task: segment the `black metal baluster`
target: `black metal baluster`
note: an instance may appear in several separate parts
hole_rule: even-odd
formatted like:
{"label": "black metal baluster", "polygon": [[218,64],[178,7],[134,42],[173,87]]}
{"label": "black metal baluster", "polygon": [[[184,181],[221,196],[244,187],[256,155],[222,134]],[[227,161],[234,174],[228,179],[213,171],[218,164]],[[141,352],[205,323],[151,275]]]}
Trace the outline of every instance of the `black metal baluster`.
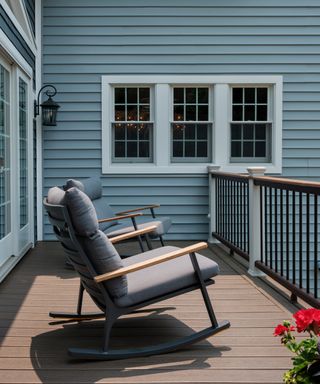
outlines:
{"label": "black metal baluster", "polygon": [[240,242],[240,247],[243,251],[244,250],[243,235],[244,218],[243,217],[243,184],[244,183],[240,182],[239,187],[240,192],[239,196],[240,204],[240,225],[239,229],[240,233],[239,232]]}
{"label": "black metal baluster", "polygon": [[270,267],[272,270],[273,266],[273,253],[272,255],[273,247],[273,241],[272,226],[273,222],[272,217],[272,188],[269,188],[269,240],[270,258]]}
{"label": "black metal baluster", "polygon": [[264,252],[263,251],[264,247],[263,240],[264,236],[263,225],[263,192],[263,188],[261,185],[259,190],[260,194],[260,257],[261,262],[263,262],[263,256]]}
{"label": "black metal baluster", "polygon": [[306,275],[307,279],[306,284],[306,289],[309,294],[310,290],[310,196],[308,192],[306,195]]}
{"label": "black metal baluster", "polygon": [[275,208],[274,217],[274,221],[275,239],[275,271],[278,272],[278,208],[277,203],[278,205],[278,200],[277,198],[278,192],[276,188],[274,190],[274,204]]}
{"label": "black metal baluster", "polygon": [[296,218],[295,216],[296,212],[295,195],[295,191],[292,191],[292,258],[292,281],[294,285],[296,282]]}
{"label": "black metal baluster", "polygon": [[303,222],[303,211],[302,196],[303,198],[302,192],[299,192],[299,287],[301,288],[303,284],[303,250],[302,246],[303,246],[302,238]]}
{"label": "black metal baluster", "polygon": [[267,202],[268,198],[268,189],[265,185],[264,190],[264,210],[265,208],[264,217],[264,230],[265,234],[264,239],[265,245],[264,243],[265,255],[265,264],[268,265],[268,243],[269,245],[268,238],[268,228],[267,224],[268,210],[268,206]]}
{"label": "black metal baluster", "polygon": [[281,265],[280,270],[281,276],[283,276],[284,264],[283,244],[284,239],[283,238],[283,191],[281,188],[280,193],[280,228],[281,226],[280,235],[280,255]]}
{"label": "black metal baluster", "polygon": [[286,190],[286,279],[289,280],[290,273],[289,266],[289,227],[290,221],[289,202],[289,192],[290,191]]}
{"label": "black metal baluster", "polygon": [[318,196],[316,193],[314,196],[314,297],[318,299]]}

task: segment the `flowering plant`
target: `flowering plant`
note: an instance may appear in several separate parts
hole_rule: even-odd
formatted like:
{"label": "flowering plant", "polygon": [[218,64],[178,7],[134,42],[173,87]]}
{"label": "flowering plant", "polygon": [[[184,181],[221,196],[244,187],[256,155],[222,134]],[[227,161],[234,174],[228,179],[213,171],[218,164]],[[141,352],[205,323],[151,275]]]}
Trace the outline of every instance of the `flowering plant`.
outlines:
{"label": "flowering plant", "polygon": [[[274,331],[274,336],[281,336],[281,343],[285,345],[288,349],[296,355],[292,358],[293,364],[293,368],[286,372],[283,377],[284,384],[307,384],[314,383],[319,373],[320,376],[320,351],[317,337],[320,333],[320,310],[312,308],[296,312],[293,316],[295,320],[295,326],[291,325],[291,321],[285,321],[281,324],[277,325]],[[291,332],[296,331],[299,333],[306,332],[309,334],[309,338],[301,340],[299,343]]]}

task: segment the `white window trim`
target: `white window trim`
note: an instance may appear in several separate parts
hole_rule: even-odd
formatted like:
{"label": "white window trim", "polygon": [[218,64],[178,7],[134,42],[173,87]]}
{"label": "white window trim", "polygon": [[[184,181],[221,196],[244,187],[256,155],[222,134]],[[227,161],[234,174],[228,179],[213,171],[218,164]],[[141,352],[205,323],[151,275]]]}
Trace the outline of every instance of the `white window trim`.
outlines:
{"label": "white window trim", "polygon": [[[183,76],[161,75],[155,76],[151,75],[119,76],[102,76],[102,174],[109,174],[206,174],[208,165],[213,166],[219,166],[221,171],[236,172],[245,172],[248,166],[265,166],[268,173],[282,173],[282,76],[211,76],[193,75]],[[182,85],[186,86],[195,85],[207,85],[213,87],[213,121],[212,144],[212,163],[171,163],[170,156],[170,137],[171,105],[171,86]],[[112,92],[114,86],[124,86],[127,85],[144,85],[154,87],[155,100],[154,111],[154,163],[112,163],[112,129],[111,125],[112,117]],[[231,105],[230,101],[231,87],[235,85],[247,86],[251,84],[257,86],[271,85],[273,89],[273,115],[271,163],[230,163],[230,135]]]}

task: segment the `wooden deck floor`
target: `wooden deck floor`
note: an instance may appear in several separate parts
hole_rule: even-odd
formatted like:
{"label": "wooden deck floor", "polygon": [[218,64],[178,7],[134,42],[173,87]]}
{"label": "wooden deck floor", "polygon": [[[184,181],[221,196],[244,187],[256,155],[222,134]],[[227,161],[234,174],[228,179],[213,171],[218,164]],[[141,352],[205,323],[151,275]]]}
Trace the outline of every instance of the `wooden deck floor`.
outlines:
{"label": "wooden deck floor", "polygon": [[[290,317],[291,305],[287,309],[261,287],[241,273],[241,268],[226,262],[216,252],[204,251],[220,264],[221,275],[216,278],[216,284],[208,288],[218,319],[230,319],[231,328],[188,349],[165,355],[110,362],[80,362],[70,359],[67,354],[67,347],[99,346],[103,329],[101,321],[59,323],[48,317],[49,310],[65,310],[72,311],[75,307],[78,289],[78,279],[73,271],[66,270],[59,243],[41,243],[27,255],[0,286],[0,383],[209,383],[281,383],[282,374],[290,365],[290,356],[272,334],[273,328],[278,322]],[[198,329],[209,324],[200,294],[193,292],[150,307],[150,311],[120,319],[113,333],[112,341],[113,347],[120,347],[160,342],[189,333],[191,328]],[[84,308],[95,310],[88,297]]]}

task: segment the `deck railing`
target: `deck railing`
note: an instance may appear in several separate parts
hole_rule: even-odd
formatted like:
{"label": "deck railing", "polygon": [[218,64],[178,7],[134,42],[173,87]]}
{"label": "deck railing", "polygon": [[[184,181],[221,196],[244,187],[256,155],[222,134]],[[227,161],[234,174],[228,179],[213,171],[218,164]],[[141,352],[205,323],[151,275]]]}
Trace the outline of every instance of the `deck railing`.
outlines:
{"label": "deck railing", "polygon": [[296,300],[298,296],[315,307],[320,308],[319,291],[319,266],[318,247],[319,229],[318,222],[319,218],[318,199],[320,192],[320,183],[264,176],[264,168],[248,168],[249,173],[240,175],[215,171],[209,171],[210,177],[211,203],[211,226],[210,235],[249,261],[249,273],[256,276],[266,274],[291,291],[291,299]]}

